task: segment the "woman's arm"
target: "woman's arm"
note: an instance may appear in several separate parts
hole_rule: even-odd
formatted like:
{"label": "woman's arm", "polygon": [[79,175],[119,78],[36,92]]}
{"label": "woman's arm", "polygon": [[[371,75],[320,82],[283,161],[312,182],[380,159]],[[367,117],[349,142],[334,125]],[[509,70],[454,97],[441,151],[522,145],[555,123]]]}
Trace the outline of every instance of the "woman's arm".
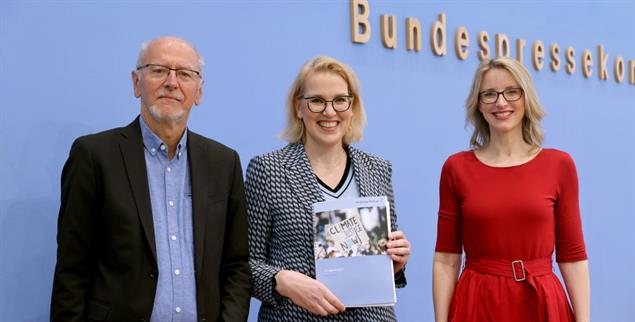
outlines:
{"label": "woman's arm", "polygon": [[283,298],[274,291],[275,281],[275,275],[283,268],[274,266],[269,264],[269,247],[270,237],[272,233],[272,219],[270,203],[270,192],[268,182],[271,170],[267,169],[266,162],[260,157],[255,157],[250,162],[248,166],[245,184],[245,189],[247,205],[249,245],[250,251],[251,283],[252,295],[259,300],[270,304],[274,306],[279,305]]}
{"label": "woman's arm", "polygon": [[320,282],[304,274],[271,265],[269,257],[270,239],[273,230],[269,179],[274,170],[268,167],[266,161],[259,156],[250,161],[247,171],[247,178],[245,183],[249,229],[250,263],[252,274],[252,288],[253,296],[262,301],[275,306],[280,304],[284,297],[315,314],[325,316],[329,314],[335,314],[344,310],[345,306],[333,295],[327,287]]}
{"label": "woman's arm", "polygon": [[393,270],[395,274],[395,287],[402,288],[406,286],[407,282],[405,272],[405,267],[409,259],[411,252],[411,246],[404,233],[398,228],[395,208],[394,191],[392,181],[392,166],[389,160],[381,163],[382,175],[384,175],[387,181],[385,186],[386,188],[386,195],[388,199],[390,211],[391,231],[388,236],[389,240],[387,244],[387,251],[393,261]]}
{"label": "woman's arm", "polygon": [[556,238],[556,259],[563,277],[574,312],[576,321],[590,321],[590,284],[589,271],[586,250],[583,235],[579,204],[579,193],[577,173],[573,160],[568,154],[563,153],[559,171],[560,183],[558,187],[558,199],[555,210]]}
{"label": "woman's arm", "polygon": [[559,268],[564,280],[573,308],[576,322],[586,322],[590,321],[590,281],[588,263],[587,259],[580,261],[559,263]]}
{"label": "woman's arm", "polygon": [[449,253],[435,252],[433,263],[433,295],[435,315],[435,322],[447,322],[450,303],[454,292],[461,266],[461,254]]}

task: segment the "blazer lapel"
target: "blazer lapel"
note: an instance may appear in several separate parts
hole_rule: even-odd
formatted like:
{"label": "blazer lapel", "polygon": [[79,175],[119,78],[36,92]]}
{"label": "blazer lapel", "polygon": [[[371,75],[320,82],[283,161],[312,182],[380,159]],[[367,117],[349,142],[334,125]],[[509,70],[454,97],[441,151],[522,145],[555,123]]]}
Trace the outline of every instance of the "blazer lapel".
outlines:
{"label": "blazer lapel", "polygon": [[362,153],[358,150],[351,146],[348,146],[349,155],[351,159],[352,166],[354,173],[354,178],[358,187],[361,197],[375,196],[377,195],[376,186],[372,182],[372,178],[371,165],[370,161],[366,155]]}
{"label": "blazer lapel", "polygon": [[187,145],[192,195],[192,209],[193,223],[194,245],[194,252],[196,275],[198,280],[202,271],[202,267],[205,235],[205,231],[208,196],[208,191],[210,191],[210,184],[215,184],[210,179],[210,169],[219,169],[220,165],[215,164],[212,158],[207,157],[210,152],[206,151],[205,146],[198,135],[188,131]]}
{"label": "blazer lapel", "polygon": [[149,246],[156,264],[157,260],[153,219],[145,159],[144,154],[144,149],[138,117],[131,124],[121,130],[120,148],[126,169],[130,186],[132,190],[139,218]]}
{"label": "blazer lapel", "polygon": [[285,157],[287,160],[286,168],[287,168],[286,176],[289,183],[294,192],[294,195],[302,205],[310,214],[314,211],[312,206],[314,203],[324,201],[324,197],[320,191],[315,178],[303,145],[303,144],[290,144],[285,150]]}

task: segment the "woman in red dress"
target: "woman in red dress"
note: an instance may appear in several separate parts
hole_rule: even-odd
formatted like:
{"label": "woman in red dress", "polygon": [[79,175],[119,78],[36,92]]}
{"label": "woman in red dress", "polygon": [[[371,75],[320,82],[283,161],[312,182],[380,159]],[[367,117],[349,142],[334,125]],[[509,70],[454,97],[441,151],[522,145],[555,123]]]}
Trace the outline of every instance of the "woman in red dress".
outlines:
{"label": "woman in red dress", "polygon": [[[590,321],[590,287],[587,258],[582,232],[578,201],[578,185],[575,165],[568,153],[542,147],[543,137],[540,121],[544,114],[528,71],[514,59],[502,57],[483,62],[477,69],[467,103],[467,121],[475,128],[470,141],[473,150],[456,153],[449,157],[443,166],[440,183],[440,201],[437,238],[433,268],[433,290],[436,321],[499,321],[503,322],[522,321]],[[552,267],[553,250],[571,301],[570,305],[565,292]],[[466,258],[463,270],[457,283],[463,251]]]}

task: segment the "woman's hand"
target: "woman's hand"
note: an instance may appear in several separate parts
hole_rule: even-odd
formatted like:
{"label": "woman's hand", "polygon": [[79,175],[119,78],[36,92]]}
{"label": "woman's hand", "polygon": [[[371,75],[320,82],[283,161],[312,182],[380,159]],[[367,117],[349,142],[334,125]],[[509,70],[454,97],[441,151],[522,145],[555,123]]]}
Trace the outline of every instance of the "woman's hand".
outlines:
{"label": "woman's hand", "polygon": [[388,234],[389,241],[387,244],[387,252],[391,257],[393,261],[393,266],[395,274],[396,273],[402,270],[405,266],[409,258],[411,252],[410,248],[410,244],[405,235],[402,231],[394,231]]}
{"label": "woman's hand", "polygon": [[281,270],[276,275],[276,290],[279,294],[288,298],[295,304],[304,308],[314,314],[322,316],[327,316],[330,314],[336,314],[344,311],[345,307],[333,293],[322,283],[301,273],[287,270]]}

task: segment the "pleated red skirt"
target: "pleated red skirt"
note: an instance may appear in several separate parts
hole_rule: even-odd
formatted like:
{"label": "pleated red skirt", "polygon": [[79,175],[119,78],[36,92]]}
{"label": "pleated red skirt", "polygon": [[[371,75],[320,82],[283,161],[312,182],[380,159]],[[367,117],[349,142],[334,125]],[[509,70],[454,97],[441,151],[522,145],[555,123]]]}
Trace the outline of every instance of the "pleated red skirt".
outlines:
{"label": "pleated red skirt", "polygon": [[574,322],[574,316],[565,292],[559,280],[551,269],[551,259],[545,259],[521,263],[516,262],[513,270],[511,260],[481,259],[468,259],[464,270],[455,289],[449,312],[449,322],[475,322]]}

